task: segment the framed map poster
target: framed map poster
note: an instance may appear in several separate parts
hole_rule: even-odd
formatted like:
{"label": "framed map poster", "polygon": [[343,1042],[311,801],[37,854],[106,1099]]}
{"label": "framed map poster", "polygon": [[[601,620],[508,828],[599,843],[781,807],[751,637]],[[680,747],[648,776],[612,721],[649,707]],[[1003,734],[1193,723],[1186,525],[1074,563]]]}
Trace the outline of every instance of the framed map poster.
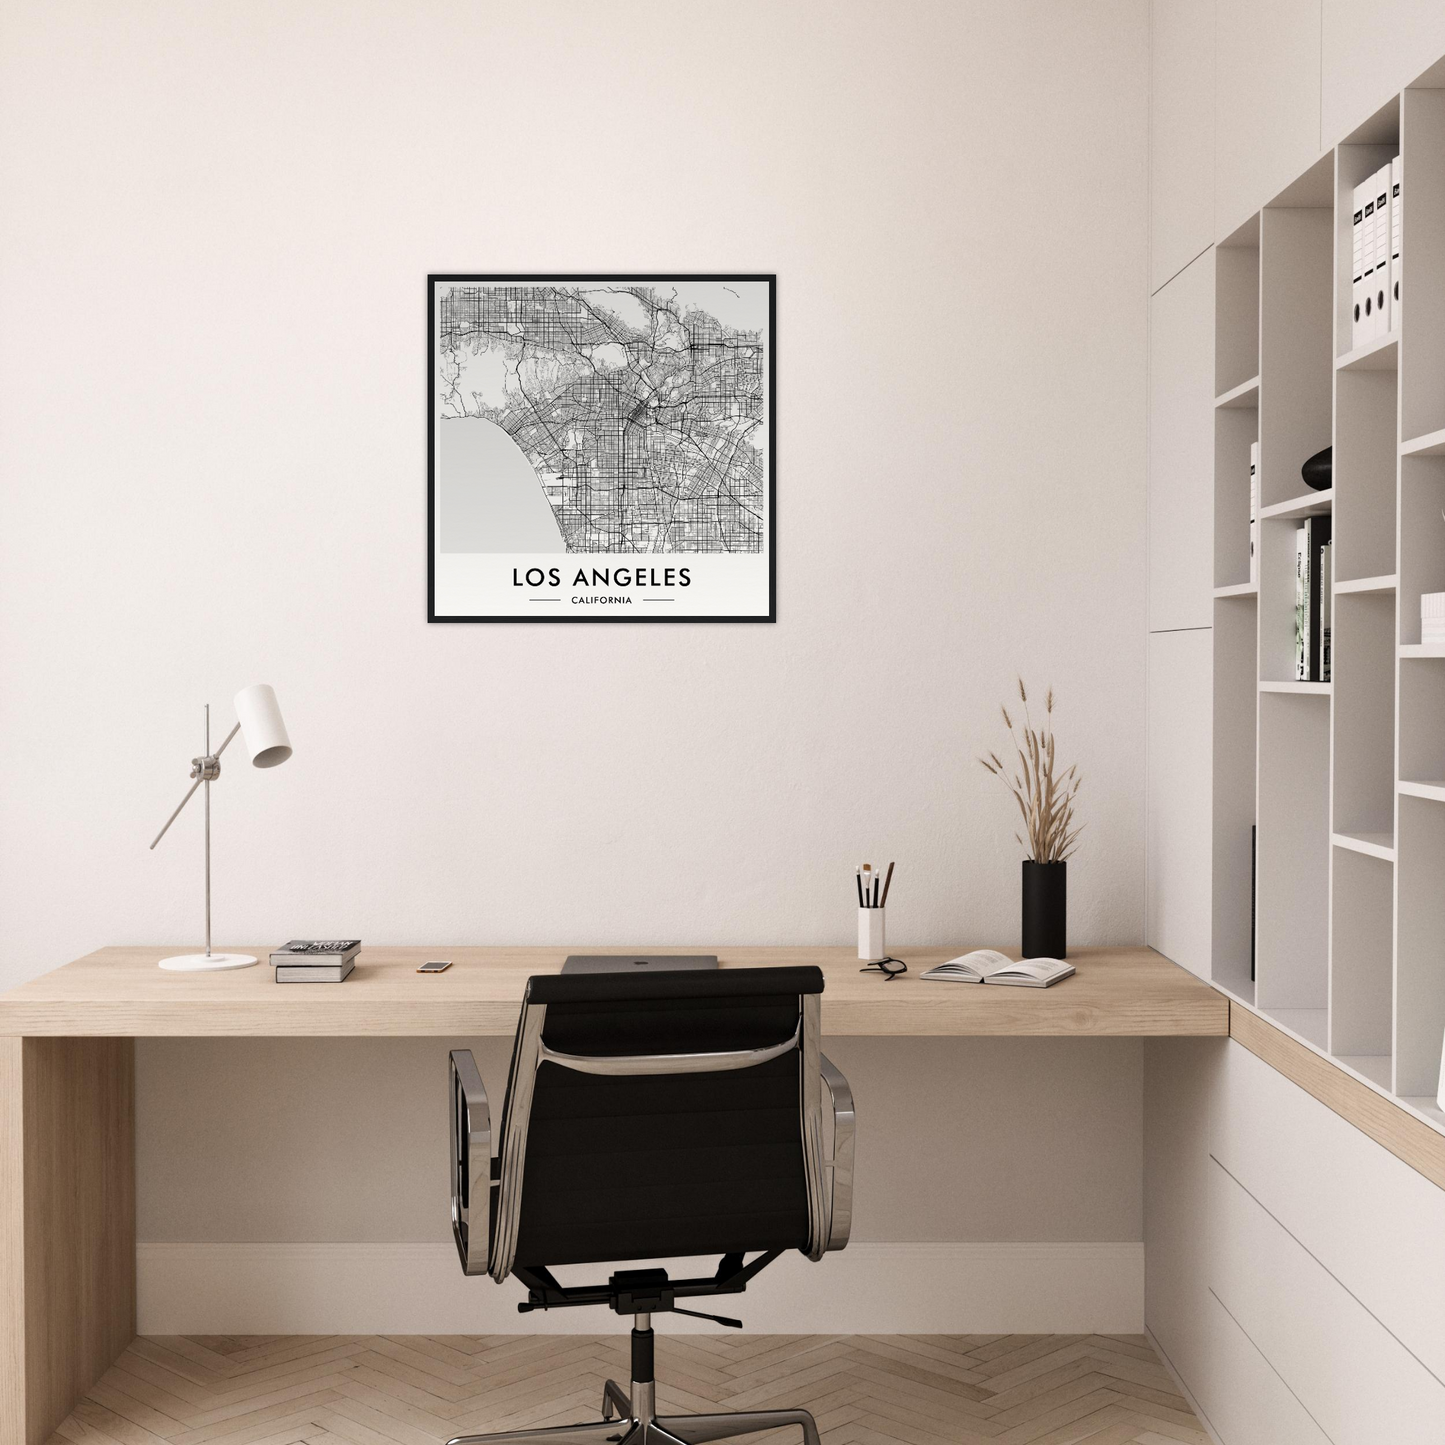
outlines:
{"label": "framed map poster", "polygon": [[774,357],[775,275],[433,275],[429,276],[428,619],[433,622],[548,621],[774,621]]}

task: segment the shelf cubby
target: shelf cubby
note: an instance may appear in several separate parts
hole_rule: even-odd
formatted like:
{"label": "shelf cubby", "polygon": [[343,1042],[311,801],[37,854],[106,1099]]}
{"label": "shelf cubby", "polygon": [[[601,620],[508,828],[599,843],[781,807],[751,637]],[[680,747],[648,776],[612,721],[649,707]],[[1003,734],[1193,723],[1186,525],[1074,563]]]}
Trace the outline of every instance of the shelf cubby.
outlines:
{"label": "shelf cubby", "polygon": [[1325,1010],[1328,997],[1327,960],[1331,839],[1329,782],[1330,712],[1328,697],[1262,691],[1259,701],[1258,775],[1258,857],[1256,1002],[1272,1015],[1281,1010]]}
{"label": "shelf cubby", "polygon": [[1362,370],[1339,373],[1336,378],[1335,435],[1333,458],[1333,518],[1339,536],[1332,549],[1335,578],[1352,579],[1394,573],[1396,559],[1397,383],[1396,372]]}
{"label": "shelf cubby", "polygon": [[1445,1024],[1445,841],[1445,803],[1404,795],[1399,798],[1398,875],[1398,906],[1395,1020],[1396,1089],[1401,1095],[1433,1097],[1438,1089]]}
{"label": "shelf cubby", "polygon": [[[1399,733],[1399,778],[1403,781],[1433,782],[1445,778],[1445,658],[1406,659],[1400,661],[1398,676]],[[1441,875],[1442,890],[1445,890],[1445,875]]]}
{"label": "shelf cubby", "polygon": [[[1338,1056],[1388,1060],[1393,1054],[1393,913],[1394,869],[1391,863],[1355,850],[1336,846],[1332,861],[1330,943],[1330,1051]],[[1380,1082],[1389,1087],[1389,1077]]]}
{"label": "shelf cubby", "polygon": [[1216,587],[1251,585],[1250,536],[1250,451],[1258,432],[1258,414],[1256,408],[1216,408],[1214,421],[1215,505],[1214,547],[1214,578]]}
{"label": "shelf cubby", "polygon": [[1257,596],[1247,592],[1215,599],[1213,633],[1213,839],[1212,978],[1238,997],[1254,1000],[1252,908],[1253,876],[1252,831],[1256,817],[1257,653]]}
{"label": "shelf cubby", "polygon": [[[1332,349],[1333,315],[1334,214],[1327,189],[1320,205],[1268,205],[1260,215],[1260,357],[1259,466],[1262,515],[1273,505],[1297,501],[1305,491],[1300,469],[1305,460],[1331,443],[1334,366]],[[1308,190],[1291,199],[1310,199]]]}
{"label": "shelf cubby", "polygon": [[1445,591],[1445,456],[1404,456],[1399,459],[1399,643],[1416,645],[1421,641],[1420,604],[1421,594]]}
{"label": "shelf cubby", "polygon": [[1258,392],[1260,367],[1259,322],[1260,274],[1260,219],[1257,214],[1215,248],[1216,288],[1215,369],[1215,394],[1221,398],[1248,388]]}
{"label": "shelf cubby", "polygon": [[1337,594],[1332,633],[1334,719],[1333,724],[1333,831],[1361,837],[1393,834],[1395,798],[1395,661],[1393,643],[1395,628],[1395,600],[1391,593]]}

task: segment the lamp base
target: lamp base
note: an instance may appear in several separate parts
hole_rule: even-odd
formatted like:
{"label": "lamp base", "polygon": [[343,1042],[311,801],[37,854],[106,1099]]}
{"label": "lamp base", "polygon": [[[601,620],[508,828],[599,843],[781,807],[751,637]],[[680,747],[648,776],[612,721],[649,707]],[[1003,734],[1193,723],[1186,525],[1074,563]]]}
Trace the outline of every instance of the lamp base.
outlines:
{"label": "lamp base", "polygon": [[255,965],[259,961],[255,956],[227,953],[174,956],[160,960],[158,966],[162,969],[172,971],[216,971],[241,968]]}

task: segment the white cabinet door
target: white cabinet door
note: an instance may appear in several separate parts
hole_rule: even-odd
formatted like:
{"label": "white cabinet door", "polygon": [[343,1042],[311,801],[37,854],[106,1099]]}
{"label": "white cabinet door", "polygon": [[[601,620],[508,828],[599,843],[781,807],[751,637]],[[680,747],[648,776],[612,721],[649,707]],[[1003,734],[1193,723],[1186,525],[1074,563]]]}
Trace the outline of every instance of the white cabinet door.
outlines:
{"label": "white cabinet door", "polygon": [[1202,1313],[1212,1371],[1209,1388],[1196,1397],[1209,1422],[1228,1445],[1331,1445],[1323,1431],[1212,1292],[1205,1296]]}
{"label": "white cabinet door", "polygon": [[1221,1105],[1216,1111],[1211,1142],[1212,1154],[1270,1214],[1415,1356],[1440,1379],[1445,1374],[1445,1192],[1240,1045],[1231,1041],[1225,1056]]}
{"label": "white cabinet door", "polygon": [[1210,1212],[1219,1243],[1211,1291],[1330,1440],[1337,1445],[1434,1445],[1445,1439],[1445,1386],[1217,1162],[1212,1177]]}
{"label": "white cabinet door", "polygon": [[1146,942],[1206,980],[1211,970],[1212,632],[1207,629],[1150,634],[1148,665],[1148,754],[1146,820]]}
{"label": "white cabinet door", "polygon": [[1214,238],[1214,96],[1213,92],[1214,0],[1153,0],[1151,7],[1150,186],[1150,290],[1155,291],[1210,245]]}
{"label": "white cabinet door", "polygon": [[1214,324],[1214,267],[1212,250],[1197,259],[1150,299],[1148,514],[1148,625],[1151,632],[1212,625],[1213,550]]}
{"label": "white cabinet door", "polygon": [[1436,0],[1372,0],[1366,5],[1357,0],[1323,0],[1322,125],[1324,142],[1333,145],[1390,100],[1400,90],[1445,54],[1445,7]]}
{"label": "white cabinet door", "polygon": [[1320,100],[1321,26],[1320,0],[1218,0],[1216,9],[1215,172],[1215,235],[1222,240],[1314,163],[1321,150]]}

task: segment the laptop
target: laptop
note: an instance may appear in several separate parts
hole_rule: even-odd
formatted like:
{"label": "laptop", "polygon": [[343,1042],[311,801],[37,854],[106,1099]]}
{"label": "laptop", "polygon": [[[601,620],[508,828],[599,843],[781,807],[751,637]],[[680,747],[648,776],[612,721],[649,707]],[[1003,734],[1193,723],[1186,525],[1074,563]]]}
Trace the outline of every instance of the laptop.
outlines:
{"label": "laptop", "polygon": [[564,974],[583,974],[650,971],[661,972],[713,969],[718,967],[717,955],[671,955],[624,953],[605,955],[568,955],[560,972]]}

